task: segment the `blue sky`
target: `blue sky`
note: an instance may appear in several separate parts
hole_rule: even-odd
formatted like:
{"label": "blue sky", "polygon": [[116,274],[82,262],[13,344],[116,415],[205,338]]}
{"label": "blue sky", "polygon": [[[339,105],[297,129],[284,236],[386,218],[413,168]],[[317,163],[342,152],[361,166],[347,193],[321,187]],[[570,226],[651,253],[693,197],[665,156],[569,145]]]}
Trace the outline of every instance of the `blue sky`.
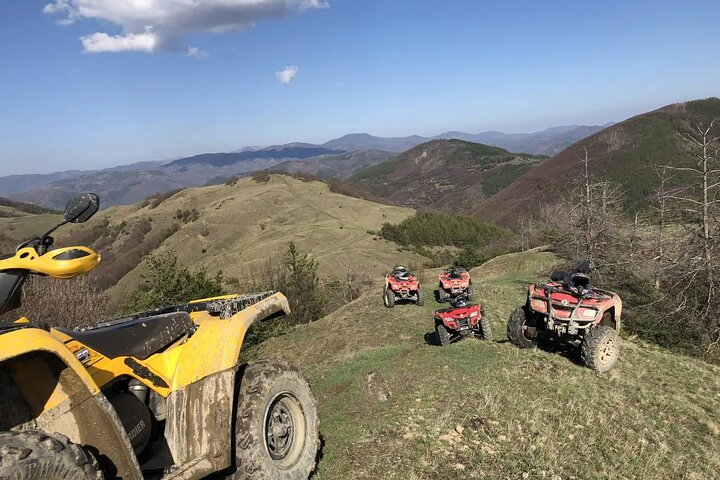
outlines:
{"label": "blue sky", "polygon": [[[152,23],[159,17],[135,15],[132,4],[155,4],[161,13],[189,0],[57,0],[55,11],[42,12],[50,0],[0,0],[0,175],[98,167],[292,141],[322,142],[347,133],[361,131],[383,136],[428,135],[449,131],[533,131],[560,124],[598,124],[617,120],[673,102],[720,95],[720,1],[607,0],[603,1],[355,0],[317,0],[266,0],[268,11],[248,11],[239,0],[237,10],[217,13],[213,8],[220,0],[201,0],[208,6],[202,14],[172,17],[162,25]],[[294,65],[299,71],[287,84],[279,81],[275,73]],[[89,53],[83,50],[118,50],[130,43],[136,51]],[[231,14],[237,20],[230,28],[218,26]]]}

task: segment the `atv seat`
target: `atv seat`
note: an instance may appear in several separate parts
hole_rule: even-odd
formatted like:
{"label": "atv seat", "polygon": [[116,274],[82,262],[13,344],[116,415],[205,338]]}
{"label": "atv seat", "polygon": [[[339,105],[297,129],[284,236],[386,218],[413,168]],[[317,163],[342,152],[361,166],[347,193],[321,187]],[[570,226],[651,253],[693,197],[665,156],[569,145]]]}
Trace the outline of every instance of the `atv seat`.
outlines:
{"label": "atv seat", "polygon": [[121,319],[99,324],[81,331],[59,328],[57,330],[80,342],[108,358],[114,358],[122,356],[130,356],[143,360],[170,345],[185,335],[193,332],[194,324],[187,312],[174,312],[148,317]]}

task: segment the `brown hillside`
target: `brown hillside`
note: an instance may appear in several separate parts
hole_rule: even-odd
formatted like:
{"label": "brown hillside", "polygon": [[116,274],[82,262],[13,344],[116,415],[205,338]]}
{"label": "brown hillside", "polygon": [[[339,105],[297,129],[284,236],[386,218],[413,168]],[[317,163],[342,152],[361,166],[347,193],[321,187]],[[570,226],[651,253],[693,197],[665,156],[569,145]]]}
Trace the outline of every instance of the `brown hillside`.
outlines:
{"label": "brown hillside", "polygon": [[449,211],[467,211],[482,200],[500,190],[545,157],[532,155],[511,153],[501,148],[458,140],[433,140],[407,151],[392,160],[369,167],[358,172],[349,179],[352,183],[392,202],[414,208],[424,207]]}
{"label": "brown hillside", "polygon": [[655,180],[654,165],[681,165],[687,163],[688,155],[685,151],[678,132],[685,122],[720,116],[720,98],[702,100],[670,105],[654,111],[634,117],[608,128],[572,145],[549,160],[533,168],[497,194],[481,202],[476,212],[483,218],[507,226],[514,226],[522,216],[531,215],[537,208],[539,204],[550,203],[564,194],[572,185],[573,179],[577,178],[586,149],[591,160],[590,173],[623,185],[627,196],[626,207],[628,211],[638,211],[648,207],[648,197],[652,194]]}

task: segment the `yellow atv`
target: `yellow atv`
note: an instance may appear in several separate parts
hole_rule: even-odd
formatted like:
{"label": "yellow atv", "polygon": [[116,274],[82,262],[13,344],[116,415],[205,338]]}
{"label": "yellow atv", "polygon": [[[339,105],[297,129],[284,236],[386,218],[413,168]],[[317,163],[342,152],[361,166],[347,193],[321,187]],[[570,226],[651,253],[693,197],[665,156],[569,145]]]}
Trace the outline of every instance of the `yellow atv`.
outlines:
{"label": "yellow atv", "polygon": [[[280,293],[269,292],[251,295],[235,295],[201,300],[118,319],[77,330],[43,327],[23,319],[0,327],[0,479],[30,479],[77,480],[111,478],[197,479],[216,473],[213,478],[306,479],[314,469],[319,442],[316,402],[307,382],[298,370],[284,363],[266,362],[238,365],[238,358],[247,330],[254,322],[289,313],[288,300]],[[34,273],[65,279],[89,272],[100,263],[99,255],[87,247],[52,248],[52,232],[62,224],[86,222],[98,209],[99,199],[95,194],[86,194],[69,202],[62,222],[46,234],[22,244],[14,255],[0,257],[0,315],[19,306],[24,278]]]}

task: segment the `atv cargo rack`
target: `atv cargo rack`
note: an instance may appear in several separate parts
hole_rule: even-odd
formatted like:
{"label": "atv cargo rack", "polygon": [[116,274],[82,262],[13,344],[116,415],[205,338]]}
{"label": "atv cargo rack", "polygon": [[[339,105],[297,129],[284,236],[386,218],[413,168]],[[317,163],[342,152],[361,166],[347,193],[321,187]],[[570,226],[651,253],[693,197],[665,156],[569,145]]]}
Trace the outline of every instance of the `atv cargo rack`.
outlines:
{"label": "atv cargo rack", "polygon": [[[548,285],[544,287],[545,295],[531,294],[530,296],[531,308],[538,312],[547,314],[547,325],[548,329],[557,331],[565,330],[561,333],[575,334],[580,330],[585,330],[593,325],[601,311],[601,307],[582,303],[586,300],[603,300],[616,294],[607,290],[593,287],[592,292],[596,292],[600,294],[588,293],[578,294],[567,289]],[[577,303],[568,306],[563,305],[559,308],[552,304],[561,302],[552,300],[552,293],[562,293],[577,298]],[[592,310],[596,312],[592,317],[584,317],[579,315],[579,309],[588,310]],[[533,300],[545,303],[545,313],[532,304]],[[556,315],[558,311],[569,312],[567,316]]]}
{"label": "atv cargo rack", "polygon": [[[180,312],[185,312],[190,313],[202,311],[206,311],[214,316],[218,316],[222,319],[227,319],[239,312],[275,294],[274,290],[258,293],[224,297],[217,299],[201,300],[159,308],[137,313],[124,317],[118,318],[79,329],[79,331],[86,331],[120,324],[128,321],[171,313]],[[281,310],[278,315],[284,314]],[[274,315],[265,319],[274,318]]]}

